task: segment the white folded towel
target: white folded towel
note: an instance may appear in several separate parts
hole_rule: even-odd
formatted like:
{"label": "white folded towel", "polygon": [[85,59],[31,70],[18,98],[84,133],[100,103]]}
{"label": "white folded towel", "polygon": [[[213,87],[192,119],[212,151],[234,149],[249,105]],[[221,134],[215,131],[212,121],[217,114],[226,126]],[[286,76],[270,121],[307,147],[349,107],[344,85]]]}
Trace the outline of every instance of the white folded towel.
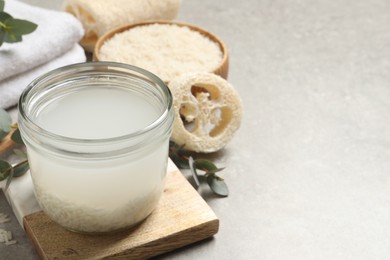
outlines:
{"label": "white folded towel", "polygon": [[41,75],[51,70],[67,65],[86,61],[85,53],[82,47],[77,44],[73,44],[73,46],[70,50],[58,57],[48,62],[23,73],[10,77],[0,82],[0,108],[7,108],[17,104],[19,97],[21,93],[24,89],[32,80]]}
{"label": "white folded towel", "polygon": [[5,1],[5,6],[4,10],[15,18],[28,20],[38,24],[37,30],[30,34],[23,36],[23,41],[11,44],[5,43],[0,47],[0,82],[5,79],[12,76],[31,69],[37,66],[47,62],[71,49],[75,43],[79,42],[84,33],[81,23],[73,16],[65,12],[54,11],[32,6],[16,1]]}

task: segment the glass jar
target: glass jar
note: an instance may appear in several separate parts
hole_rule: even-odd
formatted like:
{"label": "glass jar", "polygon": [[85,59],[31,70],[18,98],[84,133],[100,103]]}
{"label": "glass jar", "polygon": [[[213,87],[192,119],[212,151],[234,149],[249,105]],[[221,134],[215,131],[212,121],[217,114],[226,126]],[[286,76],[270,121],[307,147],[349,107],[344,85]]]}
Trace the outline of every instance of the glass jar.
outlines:
{"label": "glass jar", "polygon": [[51,219],[67,229],[79,232],[94,233],[109,232],[132,227],[147,217],[155,207],[162,194],[167,167],[169,141],[174,116],[171,93],[162,80],[147,71],[130,65],[108,62],[90,62],[71,65],[54,70],[36,79],[25,89],[20,98],[18,122],[22,137],[26,145],[35,194],[40,206]]}

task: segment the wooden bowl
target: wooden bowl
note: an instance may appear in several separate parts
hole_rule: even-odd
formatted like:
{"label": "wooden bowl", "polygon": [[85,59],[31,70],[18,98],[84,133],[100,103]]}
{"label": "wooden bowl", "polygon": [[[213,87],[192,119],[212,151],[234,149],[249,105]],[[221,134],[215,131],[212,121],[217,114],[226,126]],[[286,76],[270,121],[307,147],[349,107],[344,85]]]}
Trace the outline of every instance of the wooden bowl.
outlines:
{"label": "wooden bowl", "polygon": [[192,30],[198,32],[202,35],[208,38],[212,41],[218,44],[221,50],[222,54],[222,59],[219,65],[211,72],[224,78],[227,79],[228,75],[229,64],[228,59],[228,53],[227,49],[225,45],[218,37],[211,33],[203,29],[196,26],[183,23],[179,22],[169,21],[149,21],[123,26],[115,29],[103,35],[98,39],[94,48],[93,57],[93,61],[99,61],[100,59],[99,55],[99,51],[104,42],[112,37],[116,34],[129,30],[135,27],[148,25],[153,24],[171,24],[183,27],[187,27]]}

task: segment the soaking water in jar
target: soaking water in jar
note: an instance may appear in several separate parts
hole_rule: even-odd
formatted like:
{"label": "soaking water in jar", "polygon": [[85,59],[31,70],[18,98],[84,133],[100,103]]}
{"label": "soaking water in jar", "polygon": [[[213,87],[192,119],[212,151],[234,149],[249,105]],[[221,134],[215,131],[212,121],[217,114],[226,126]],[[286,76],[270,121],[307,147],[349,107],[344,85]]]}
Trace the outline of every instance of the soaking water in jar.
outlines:
{"label": "soaking water in jar", "polygon": [[80,232],[97,233],[115,231],[133,226],[147,217],[154,209],[162,193],[167,164],[169,140],[173,122],[172,99],[169,90],[163,82],[152,74],[139,68],[117,63],[95,62],[72,65],[58,69],[42,76],[31,83],[21,96],[19,106],[19,125],[22,137],[26,144],[35,194],[40,205],[47,215],[54,221],[68,229]]}

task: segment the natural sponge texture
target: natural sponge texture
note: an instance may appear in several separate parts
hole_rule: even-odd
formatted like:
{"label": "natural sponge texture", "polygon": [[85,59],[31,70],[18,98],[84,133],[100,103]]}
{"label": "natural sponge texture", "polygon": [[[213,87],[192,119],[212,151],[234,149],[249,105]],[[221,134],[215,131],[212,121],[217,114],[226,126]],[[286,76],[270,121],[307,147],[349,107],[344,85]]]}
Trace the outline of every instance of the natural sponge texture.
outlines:
{"label": "natural sponge texture", "polygon": [[176,17],[180,7],[180,0],[117,0],[113,1],[107,0],[65,0],[64,7],[66,11],[76,16],[81,22],[85,30],[85,35],[81,42],[84,48],[90,51],[92,51],[97,39],[105,33],[121,26],[140,22],[148,20],[171,20]]}
{"label": "natural sponge texture", "polygon": [[211,153],[221,149],[231,140],[235,132],[239,129],[242,115],[242,105],[240,97],[234,88],[224,79],[214,74],[205,72],[200,72],[186,74],[174,79],[169,83],[169,87],[172,93],[174,99],[175,117],[171,140],[180,145],[185,145],[185,149],[197,152]]}

